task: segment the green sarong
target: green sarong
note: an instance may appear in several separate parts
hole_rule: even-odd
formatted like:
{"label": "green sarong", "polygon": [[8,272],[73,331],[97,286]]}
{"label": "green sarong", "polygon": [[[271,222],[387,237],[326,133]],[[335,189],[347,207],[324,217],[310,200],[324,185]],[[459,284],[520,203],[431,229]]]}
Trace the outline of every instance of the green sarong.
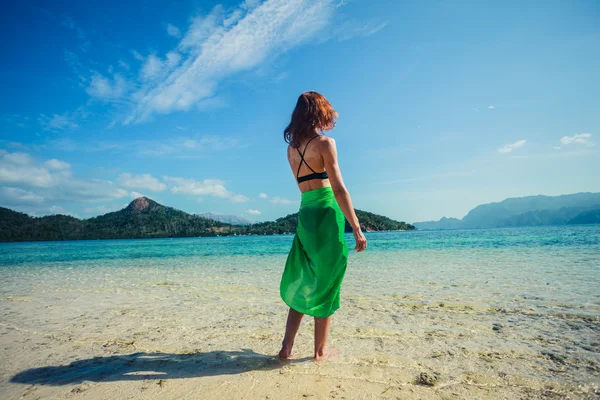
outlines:
{"label": "green sarong", "polygon": [[340,290],[347,264],[348,256],[348,249],[344,235],[345,218],[338,205],[331,187],[323,187],[303,193],[298,218],[297,230],[286,263],[280,285],[280,295],[284,302],[291,308],[301,313],[316,317],[329,317],[340,307]]}

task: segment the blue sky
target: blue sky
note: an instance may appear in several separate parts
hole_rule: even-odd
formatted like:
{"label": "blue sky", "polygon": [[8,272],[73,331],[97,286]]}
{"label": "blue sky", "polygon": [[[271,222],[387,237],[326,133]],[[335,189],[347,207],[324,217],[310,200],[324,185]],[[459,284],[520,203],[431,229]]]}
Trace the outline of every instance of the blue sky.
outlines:
{"label": "blue sky", "polygon": [[0,69],[0,205],[35,215],[65,213],[86,218],[121,208],[140,194],[191,213],[209,212],[239,215],[255,221],[275,219],[298,210],[299,193],[286,159],[286,144],[281,137],[299,93],[310,89],[324,94],[340,114],[336,129],[327,133],[336,138],[343,175],[357,208],[412,222],[449,216],[461,217],[478,204],[526,195],[600,191],[600,78],[600,4],[595,1],[536,1],[526,2],[432,1],[284,0],[216,2],[185,0],[161,3],[161,9],[142,1],[64,2],[26,1],[5,5],[0,17],[4,54]]}

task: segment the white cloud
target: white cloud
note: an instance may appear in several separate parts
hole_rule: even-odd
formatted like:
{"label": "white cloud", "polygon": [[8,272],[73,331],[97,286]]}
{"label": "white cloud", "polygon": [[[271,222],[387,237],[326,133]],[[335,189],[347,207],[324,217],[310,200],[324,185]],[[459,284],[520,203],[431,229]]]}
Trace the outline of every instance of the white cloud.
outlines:
{"label": "white cloud", "polygon": [[268,198],[268,195],[265,193],[260,193],[259,196],[259,198],[264,199]]}
{"label": "white cloud", "polygon": [[28,209],[28,211],[39,211],[45,213],[49,212],[49,207],[59,202],[80,202],[110,200],[126,196],[128,192],[118,187],[112,182],[104,180],[84,180],[73,178],[70,166],[67,162],[55,159],[50,160],[43,163],[38,161],[26,153],[1,151],[0,156],[0,183],[2,190],[0,194],[0,202],[8,202],[13,204],[18,200],[22,206],[34,202],[38,202],[40,206],[35,209]]}
{"label": "white cloud", "polygon": [[171,24],[168,24],[167,27],[167,31],[168,35],[173,37],[177,38],[181,37],[181,32],[179,28]]}
{"label": "white cloud", "polygon": [[17,205],[21,205],[25,203],[30,204],[39,204],[43,202],[44,198],[41,196],[29,191],[18,188],[10,187],[0,187],[0,197],[2,200],[2,205],[6,206]]}
{"label": "white cloud", "polygon": [[26,165],[33,163],[33,159],[29,154],[21,152],[16,152],[12,153],[5,151],[2,153],[5,160],[11,163],[16,164],[21,166]]}
{"label": "white cloud", "polygon": [[235,203],[240,203],[248,201],[250,200],[245,196],[241,195],[237,194],[239,195],[232,195],[230,198],[231,201]]}
{"label": "white cloud", "polygon": [[120,99],[124,97],[128,90],[129,85],[125,78],[119,74],[114,74],[112,78],[108,78],[96,72],[91,77],[89,86],[86,88],[88,94],[93,97],[107,101]]}
{"label": "white cloud", "polygon": [[[184,59],[182,64],[171,72],[163,79],[142,85],[134,95],[135,106],[125,123],[142,121],[157,113],[168,113],[178,110],[188,110],[200,102],[213,97],[221,80],[238,72],[254,68],[270,57],[286,51],[308,41],[330,21],[336,4],[333,0],[312,1],[308,0],[269,0],[259,4],[255,2],[245,2],[239,7],[227,15],[222,6],[215,6],[209,14],[194,19],[177,47],[178,53],[183,53]],[[379,27],[368,26],[370,32]]]}
{"label": "white cloud", "polygon": [[495,109],[495,106],[491,105],[487,107],[489,108],[487,109]]}
{"label": "white cloud", "polygon": [[373,21],[369,21],[365,22],[356,20],[346,20],[333,28],[333,34],[338,40],[343,41],[358,37],[365,37],[370,36],[378,32],[387,26],[387,22]]}
{"label": "white cloud", "polygon": [[240,7],[243,9],[247,10],[251,10],[255,8],[260,4],[261,0],[245,0]]}
{"label": "white cloud", "polygon": [[217,153],[248,146],[237,138],[233,137],[203,136],[193,135],[168,138],[163,140],[140,140],[96,141],[75,142],[69,139],[59,139],[49,140],[48,144],[62,151],[82,151],[89,152],[108,151],[114,153],[120,152],[142,157],[185,158],[200,158],[210,156]]}
{"label": "white cloud", "polygon": [[141,197],[147,197],[141,193],[134,191],[133,190],[130,194],[131,198],[135,199]]}
{"label": "white cloud", "polygon": [[174,194],[181,194],[199,196],[211,196],[229,199],[231,202],[238,203],[249,201],[249,199],[245,196],[231,192],[226,188],[223,181],[214,179],[208,179],[201,181],[186,178],[165,176],[164,180],[174,184],[171,188],[171,192]]}
{"label": "white cloud", "polygon": [[241,9],[236,9],[226,18],[224,19],[223,24],[226,28],[236,23],[240,20],[244,13],[245,12]]}
{"label": "white cloud", "polygon": [[65,170],[70,169],[71,165],[67,162],[55,159],[52,159],[45,162],[45,166],[50,169],[59,170]]}
{"label": "white cloud", "polygon": [[142,174],[134,175],[130,173],[123,173],[117,177],[118,184],[126,188],[133,189],[145,189],[153,191],[161,191],[165,190],[167,186],[156,178],[149,174]]}
{"label": "white cloud", "polygon": [[168,68],[172,68],[176,66],[180,62],[182,58],[181,54],[176,51],[172,51],[166,54],[166,65]]}
{"label": "white cloud", "polygon": [[290,73],[286,71],[282,72],[281,72],[275,76],[272,80],[273,83],[279,83],[287,79],[290,75]]}
{"label": "white cloud", "polygon": [[[318,44],[331,39],[345,40],[352,37],[372,35],[385,27],[388,22],[349,20],[342,15],[334,17],[344,4],[344,0],[244,0],[238,7],[227,9],[221,5],[215,5],[209,13],[192,18],[187,28],[166,24],[167,34],[178,39],[178,43],[168,51],[146,57],[134,49],[130,50],[132,57],[141,62],[137,71],[124,60],[116,59],[111,63],[119,68],[108,67],[108,73],[100,72],[99,67],[94,66],[94,71],[82,66],[77,57],[71,52],[68,58],[75,75],[91,97],[120,105],[114,124],[120,119],[124,124],[146,121],[155,115],[196,109],[202,111],[226,106],[227,102],[217,92],[221,82],[238,73],[255,69],[294,48],[307,43]],[[285,72],[276,74],[275,83],[285,79],[289,75]]]}
{"label": "white cloud", "polygon": [[140,71],[142,81],[143,80],[151,80],[160,77],[163,71],[163,62],[156,55],[152,54],[147,57],[147,58]]}
{"label": "white cloud", "polygon": [[172,193],[176,194],[180,193],[183,194],[204,196],[202,195],[210,195],[220,197],[229,197],[229,192],[225,187],[223,181],[209,179],[202,181],[177,177],[164,176],[164,180],[176,184],[171,189]]}
{"label": "white cloud", "polygon": [[132,55],[135,59],[139,61],[143,61],[144,59],[144,58],[139,52],[134,49],[131,50]]}
{"label": "white cloud", "polygon": [[201,137],[181,137],[159,141],[140,141],[133,143],[129,143],[125,146],[121,143],[117,145],[126,151],[131,151],[131,147],[136,148],[137,154],[141,156],[158,157],[196,157],[212,153],[226,151],[240,146],[240,141],[235,138],[227,137],[203,136]]}
{"label": "white cloud", "polygon": [[260,215],[261,213],[262,212],[256,209],[250,209],[245,211],[247,212],[245,213],[252,215]]}
{"label": "white cloud", "polygon": [[67,129],[77,129],[79,126],[76,120],[71,116],[67,114],[54,114],[50,117],[40,113],[40,117],[38,119],[44,130],[57,131]]}
{"label": "white cloud", "polygon": [[270,202],[274,204],[291,204],[292,202],[291,200],[275,196],[270,199]]}
{"label": "white cloud", "polygon": [[49,187],[55,185],[56,179],[46,168],[35,165],[33,158],[29,154],[23,153],[11,153],[5,152],[0,160],[0,183],[9,184],[17,184],[25,186],[40,187]]}
{"label": "white cloud", "polygon": [[593,134],[589,133],[583,133],[579,134],[576,134],[572,136],[563,136],[559,141],[564,145],[579,144],[591,147],[595,146],[595,143],[591,139]]}
{"label": "white cloud", "polygon": [[498,149],[498,152],[503,153],[509,153],[523,146],[526,142],[526,140],[520,140],[511,144],[508,144],[503,147]]}
{"label": "white cloud", "polygon": [[557,150],[561,150],[562,148],[558,146],[554,146],[554,149]]}

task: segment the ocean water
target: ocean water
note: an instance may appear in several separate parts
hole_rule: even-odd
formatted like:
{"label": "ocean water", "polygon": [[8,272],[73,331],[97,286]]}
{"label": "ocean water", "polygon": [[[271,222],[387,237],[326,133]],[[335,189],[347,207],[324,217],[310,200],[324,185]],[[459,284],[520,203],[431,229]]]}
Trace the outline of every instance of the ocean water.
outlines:
{"label": "ocean water", "polygon": [[[442,397],[452,393],[467,397],[544,398],[549,395],[597,398],[600,372],[600,225],[582,226],[446,231],[414,231],[367,233],[368,247],[364,253],[351,252],[339,310],[335,314],[329,344],[340,353],[322,366],[308,361],[278,366],[277,380],[320,375],[342,382],[337,393],[359,381],[375,387],[362,394],[367,399],[381,386],[392,399],[403,390],[425,390],[418,378],[423,371],[439,379],[431,392]],[[167,371],[168,377],[207,379],[199,371],[219,370],[226,376],[252,371],[269,374],[283,334],[287,310],[278,295],[279,281],[293,235],[266,236],[52,242],[0,243],[0,344],[3,348],[0,363],[0,393],[7,398],[17,398],[34,390],[38,396],[54,396],[83,382],[101,387],[106,382],[127,383],[132,368],[139,372],[142,361],[129,361],[126,374],[122,363],[106,357],[161,353],[163,361],[181,366]],[[296,341],[296,353],[300,359],[312,356],[312,322],[307,318]],[[188,371],[181,355],[194,354],[204,367]],[[66,368],[71,363],[85,363],[83,368]],[[103,365],[101,376],[93,365]],[[352,235],[346,236],[352,249]]]}

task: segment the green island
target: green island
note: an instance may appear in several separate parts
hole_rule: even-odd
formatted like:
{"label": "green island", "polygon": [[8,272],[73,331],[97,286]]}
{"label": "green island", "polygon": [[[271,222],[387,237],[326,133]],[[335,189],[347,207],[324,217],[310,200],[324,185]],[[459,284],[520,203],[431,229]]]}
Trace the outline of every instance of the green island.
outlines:
{"label": "green island", "polygon": [[[208,236],[252,235],[265,235],[294,233],[297,225],[297,214],[291,214],[273,221],[264,222],[247,225],[234,225],[195,215],[162,205],[146,197],[141,197],[134,200],[124,209],[88,219],[79,219],[71,216],[57,215],[34,217],[6,208],[0,207],[0,241],[6,242],[15,241],[49,241],[72,240],[116,239],[183,237]],[[412,225],[368,212],[356,210],[362,229],[367,232],[401,230],[412,230],[416,228]],[[346,232],[351,232],[351,228],[346,220]]]}

